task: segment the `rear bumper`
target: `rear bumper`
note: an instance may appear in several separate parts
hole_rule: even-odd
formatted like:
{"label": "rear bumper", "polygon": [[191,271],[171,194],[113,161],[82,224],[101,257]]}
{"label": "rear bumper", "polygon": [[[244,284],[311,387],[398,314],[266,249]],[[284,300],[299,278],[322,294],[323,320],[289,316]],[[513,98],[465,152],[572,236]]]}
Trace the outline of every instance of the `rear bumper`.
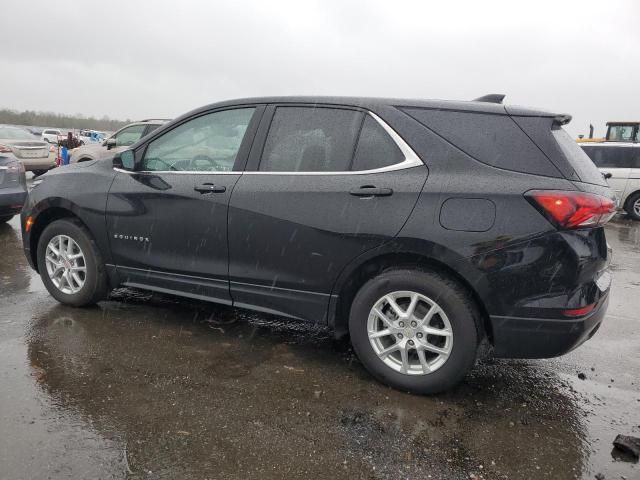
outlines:
{"label": "rear bumper", "polygon": [[50,154],[48,157],[24,159],[24,158],[19,159],[23,164],[26,171],[41,170],[48,170],[56,167],[56,162],[55,155]]}
{"label": "rear bumper", "polygon": [[592,313],[585,317],[577,319],[566,318],[562,319],[524,318],[514,317],[490,316],[493,333],[494,355],[498,357],[513,358],[548,358],[563,355],[578,347],[593,336],[598,329],[604,317],[608,306],[609,297],[607,293],[600,301]]}
{"label": "rear bumper", "polygon": [[27,197],[27,190],[22,186],[18,188],[0,188],[0,216],[14,215],[20,212]]}

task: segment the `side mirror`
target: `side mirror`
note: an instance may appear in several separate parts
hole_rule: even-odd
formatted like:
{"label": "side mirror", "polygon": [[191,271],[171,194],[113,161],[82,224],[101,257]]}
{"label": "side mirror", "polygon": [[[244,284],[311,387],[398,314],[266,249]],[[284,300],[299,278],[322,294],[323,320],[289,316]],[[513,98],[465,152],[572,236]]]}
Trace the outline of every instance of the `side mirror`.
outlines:
{"label": "side mirror", "polygon": [[115,147],[116,145],[116,139],[114,138],[110,138],[105,141],[105,145],[107,148],[109,150]]}
{"label": "side mirror", "polygon": [[606,181],[607,180],[609,179],[612,178],[612,173],[608,172],[606,173],[603,174],[603,175]]}
{"label": "side mirror", "polygon": [[135,156],[133,150],[125,150],[125,151],[118,153],[113,159],[112,163],[114,168],[118,168],[130,171],[133,171],[135,166]]}

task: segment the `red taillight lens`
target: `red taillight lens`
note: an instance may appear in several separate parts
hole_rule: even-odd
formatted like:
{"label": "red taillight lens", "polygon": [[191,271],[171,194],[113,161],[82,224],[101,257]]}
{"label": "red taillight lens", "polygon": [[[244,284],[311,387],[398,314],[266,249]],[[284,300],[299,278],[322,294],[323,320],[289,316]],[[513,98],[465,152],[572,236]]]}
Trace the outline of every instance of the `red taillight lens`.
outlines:
{"label": "red taillight lens", "polygon": [[598,195],[581,192],[549,191],[540,190],[527,192],[526,197],[550,220],[560,228],[573,229],[602,226],[615,215],[616,207],[614,200]]}
{"label": "red taillight lens", "polygon": [[12,151],[12,150],[9,146],[1,144],[0,145],[0,153],[11,153]]}
{"label": "red taillight lens", "polygon": [[591,304],[584,307],[573,309],[563,310],[563,314],[568,317],[579,317],[584,316],[592,312],[597,304]]}

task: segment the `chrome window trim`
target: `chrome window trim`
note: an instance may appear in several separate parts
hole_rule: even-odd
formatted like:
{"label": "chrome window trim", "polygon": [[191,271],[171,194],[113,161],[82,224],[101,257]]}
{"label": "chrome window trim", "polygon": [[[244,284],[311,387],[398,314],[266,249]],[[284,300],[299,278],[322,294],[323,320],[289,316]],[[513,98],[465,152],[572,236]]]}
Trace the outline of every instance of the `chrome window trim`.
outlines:
{"label": "chrome window trim", "polygon": [[405,159],[401,162],[385,167],[375,169],[352,171],[316,171],[310,172],[288,171],[179,171],[129,171],[113,167],[115,171],[132,174],[136,173],[141,174],[145,173],[152,174],[179,174],[212,175],[309,175],[317,176],[320,175],[362,175],[382,173],[413,168],[425,165],[415,152],[402,138],[396,131],[373,112],[367,112],[386,132],[396,144],[401,151]]}
{"label": "chrome window trim", "polygon": [[265,175],[359,175],[374,174],[406,169],[425,165],[413,150],[400,136],[396,131],[373,112],[367,112],[372,118],[378,122],[397,145],[405,157],[404,161],[385,167],[375,169],[352,171],[324,171],[310,172],[288,171],[254,171],[244,172],[244,174]]}

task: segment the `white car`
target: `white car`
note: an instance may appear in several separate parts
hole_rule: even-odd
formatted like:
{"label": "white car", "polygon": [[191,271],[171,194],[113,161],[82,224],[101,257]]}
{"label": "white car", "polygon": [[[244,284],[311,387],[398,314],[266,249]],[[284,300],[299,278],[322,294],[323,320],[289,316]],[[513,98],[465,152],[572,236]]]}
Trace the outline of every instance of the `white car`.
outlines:
{"label": "white car", "polygon": [[168,121],[161,118],[161,120],[144,120],[127,125],[119,130],[103,141],[99,143],[86,144],[70,151],[70,163],[76,163],[100,159],[108,154],[111,149],[129,146],[148,134]]}
{"label": "white car", "polygon": [[67,137],[58,129],[43,129],[41,136],[42,140],[52,144],[56,144],[60,141]]}
{"label": "white car", "polygon": [[640,220],[640,143],[636,142],[613,142],[587,143],[580,145],[603,174],[614,191],[619,202],[619,207],[623,209],[635,220]]}

